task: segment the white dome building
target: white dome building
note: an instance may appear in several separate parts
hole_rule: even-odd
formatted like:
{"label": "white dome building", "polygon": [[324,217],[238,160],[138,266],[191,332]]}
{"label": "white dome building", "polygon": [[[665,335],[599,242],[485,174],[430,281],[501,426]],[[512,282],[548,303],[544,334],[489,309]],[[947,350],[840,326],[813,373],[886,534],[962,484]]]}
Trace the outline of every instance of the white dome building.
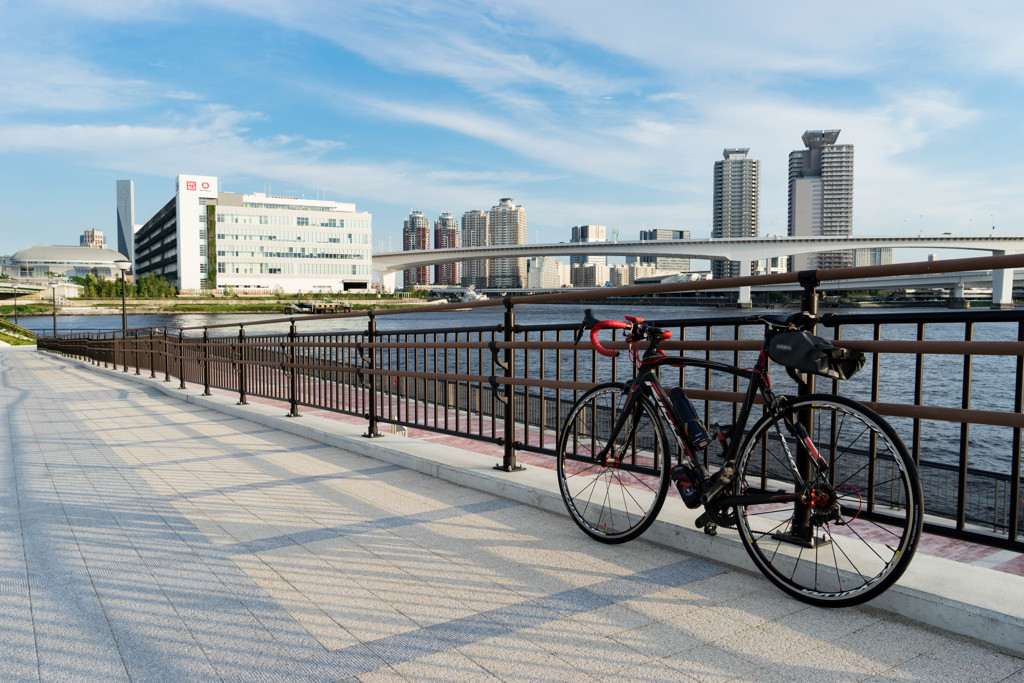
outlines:
{"label": "white dome building", "polygon": [[128,260],[126,256],[109,249],[75,246],[51,246],[37,245],[19,251],[12,256],[6,269],[8,276],[22,280],[49,281],[48,271],[62,277],[84,277],[91,274],[98,278],[111,279],[120,279],[121,271],[115,262]]}

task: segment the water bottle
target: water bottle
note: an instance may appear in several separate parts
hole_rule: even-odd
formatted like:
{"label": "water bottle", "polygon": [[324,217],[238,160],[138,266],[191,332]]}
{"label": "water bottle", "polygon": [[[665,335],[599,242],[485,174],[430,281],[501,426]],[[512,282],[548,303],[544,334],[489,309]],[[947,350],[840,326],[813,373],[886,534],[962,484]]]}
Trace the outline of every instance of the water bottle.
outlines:
{"label": "water bottle", "polygon": [[681,387],[675,387],[670,392],[670,397],[679,415],[683,421],[682,427],[697,449],[705,449],[711,441],[711,437],[697,414],[691,402]]}

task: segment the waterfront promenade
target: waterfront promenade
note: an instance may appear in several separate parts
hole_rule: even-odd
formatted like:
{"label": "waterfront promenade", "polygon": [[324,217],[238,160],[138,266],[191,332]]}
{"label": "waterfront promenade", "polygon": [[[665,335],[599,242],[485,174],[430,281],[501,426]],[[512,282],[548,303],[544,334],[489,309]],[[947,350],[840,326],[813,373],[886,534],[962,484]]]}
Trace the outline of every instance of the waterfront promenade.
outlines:
{"label": "waterfront promenade", "polygon": [[713,541],[686,527],[687,510],[671,501],[649,537],[619,547],[594,543],[577,530],[560,507],[552,473],[537,465],[515,475],[494,471],[494,455],[459,450],[446,438],[361,438],[366,423],[309,411],[290,419],[279,404],[236,405],[233,395],[198,396],[202,391],[18,347],[0,348],[0,399],[4,408],[0,481],[0,680],[267,680],[505,680],[1024,681],[1024,568],[1020,557],[990,549],[956,550],[944,540],[927,539],[903,582],[871,606],[837,611],[812,608],[782,595],[750,568],[740,545],[723,533]]}

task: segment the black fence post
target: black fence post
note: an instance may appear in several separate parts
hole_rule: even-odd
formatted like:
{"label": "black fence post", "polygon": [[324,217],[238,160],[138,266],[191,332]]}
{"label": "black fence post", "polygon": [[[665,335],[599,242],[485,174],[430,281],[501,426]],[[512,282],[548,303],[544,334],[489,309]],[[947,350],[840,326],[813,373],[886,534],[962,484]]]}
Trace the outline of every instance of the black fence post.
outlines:
{"label": "black fence post", "polygon": [[290,367],[289,380],[289,395],[290,409],[287,417],[299,417],[297,390],[296,333],[295,320],[290,318],[289,341],[289,351],[288,355]]}
{"label": "black fence post", "polygon": [[[371,372],[369,376],[369,394],[367,419],[368,425],[367,433],[362,436],[368,438],[381,437],[378,427],[378,408],[376,375]],[[375,357],[376,349],[370,347],[368,359],[364,349],[357,345],[357,353],[360,357],[361,363],[365,364],[371,371],[375,369]],[[368,315],[367,337],[368,343],[373,343],[376,338],[376,328],[375,317],[372,311]]]}
{"label": "black fence post", "polygon": [[163,334],[163,349],[162,353],[164,360],[165,377],[164,381],[170,383],[170,361],[171,359],[168,329],[165,326]]}
{"label": "black fence post", "polygon": [[[516,464],[515,446],[515,393],[513,384],[505,384],[504,393],[504,430],[501,442],[503,447],[503,462],[493,468],[507,472],[519,471],[526,469]],[[514,341],[514,305],[510,297],[505,297],[504,301],[505,309],[504,319],[502,327],[504,342],[509,344]],[[504,375],[507,380],[511,380],[514,375],[514,350],[510,347],[506,347],[504,354]]]}
{"label": "black fence post", "polygon": [[155,379],[156,377],[156,352],[155,329],[150,327],[149,336],[150,358],[151,373],[150,378]]}
{"label": "black fence post", "polygon": [[208,328],[204,327],[203,334],[203,374],[204,390],[203,395],[207,396],[211,395],[210,388],[210,365],[209,343]]}
{"label": "black fence post", "polygon": [[186,389],[184,362],[184,341],[183,330],[179,330],[178,347],[179,375],[179,383],[180,381],[179,389],[183,390]]}
{"label": "black fence post", "polygon": [[245,344],[245,339],[244,326],[239,324],[239,331],[236,357],[238,374],[239,390],[239,398],[238,405],[247,405],[247,382]]}
{"label": "black fence post", "polygon": [[138,330],[135,330],[133,334],[133,350],[135,370],[135,375],[141,375],[140,364],[141,366],[141,358],[140,339]]}

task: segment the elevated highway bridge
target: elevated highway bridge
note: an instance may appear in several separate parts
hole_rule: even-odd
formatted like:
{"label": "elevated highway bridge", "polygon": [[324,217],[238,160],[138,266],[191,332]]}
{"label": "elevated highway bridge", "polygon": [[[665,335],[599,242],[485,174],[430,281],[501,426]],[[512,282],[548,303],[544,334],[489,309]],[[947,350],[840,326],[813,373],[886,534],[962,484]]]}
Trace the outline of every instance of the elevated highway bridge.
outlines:
{"label": "elevated highway bridge", "polygon": [[[985,251],[995,255],[1005,255],[1024,249],[1024,236],[966,235],[944,235],[940,236],[810,237],[772,236],[767,237],[695,240],[576,243],[563,242],[550,244],[510,245],[393,252],[372,255],[374,273],[384,290],[394,290],[397,272],[404,269],[455,261],[516,257],[589,255],[596,256],[670,256],[700,259],[721,259],[739,262],[740,277],[750,275],[750,262],[775,257],[850,249],[887,248],[959,249]],[[993,292],[993,305],[997,307],[1012,307],[1013,274],[996,270],[989,276]],[[740,287],[738,301],[741,306],[750,304],[750,287]],[[856,288],[880,288],[884,287],[861,282]],[[953,284],[933,286],[957,286],[951,275],[945,280]]]}

